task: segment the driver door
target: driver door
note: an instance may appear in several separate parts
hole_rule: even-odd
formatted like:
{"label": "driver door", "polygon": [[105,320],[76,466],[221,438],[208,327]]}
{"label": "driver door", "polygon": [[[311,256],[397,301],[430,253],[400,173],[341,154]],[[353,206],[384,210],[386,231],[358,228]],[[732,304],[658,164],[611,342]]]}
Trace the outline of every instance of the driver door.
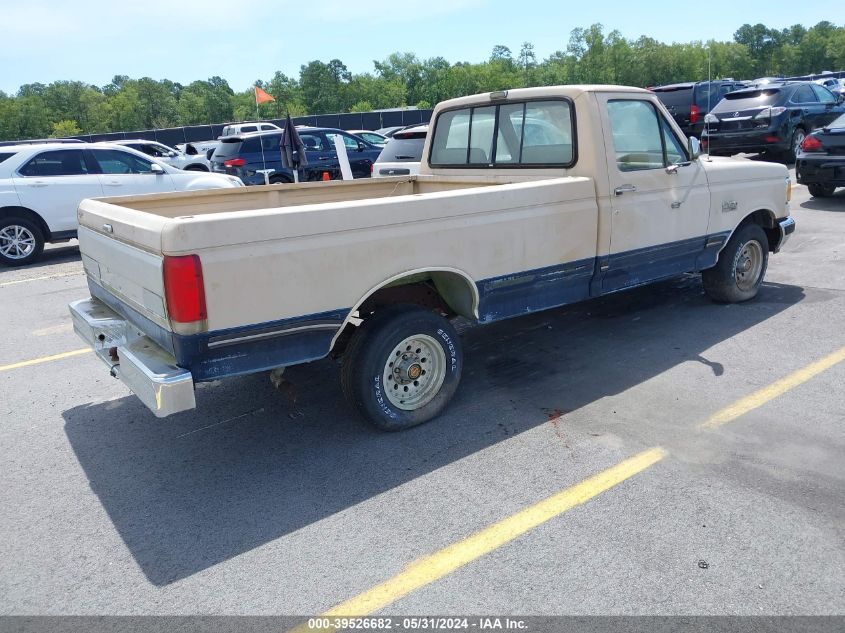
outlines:
{"label": "driver door", "polygon": [[710,195],[704,170],[698,160],[691,160],[683,143],[662,113],[650,100],[629,94],[598,93],[598,98],[603,120],[610,198],[608,206],[611,210],[611,235],[608,255],[600,258],[601,292],[611,292],[695,269],[696,258],[704,249],[709,219]]}

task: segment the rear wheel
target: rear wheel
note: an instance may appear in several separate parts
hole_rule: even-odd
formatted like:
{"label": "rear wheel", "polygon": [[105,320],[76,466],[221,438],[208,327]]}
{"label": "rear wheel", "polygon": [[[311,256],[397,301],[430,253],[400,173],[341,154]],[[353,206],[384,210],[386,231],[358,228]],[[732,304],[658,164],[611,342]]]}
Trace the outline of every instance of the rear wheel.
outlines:
{"label": "rear wheel", "polygon": [[276,176],[270,178],[269,181],[270,184],[288,184],[293,181],[284,176]]}
{"label": "rear wheel", "polygon": [[795,162],[801,144],[804,140],[806,136],[805,130],[797,126],[793,132],[791,139],[789,151],[788,149],[785,156],[787,162]]}
{"label": "rear wheel", "polygon": [[816,197],[827,197],[832,196],[834,192],[836,187],[833,185],[814,183],[816,184],[809,184],[808,189],[811,196]]}
{"label": "rear wheel", "polygon": [[27,218],[0,218],[0,263],[12,266],[19,266],[32,263],[40,256],[44,247],[44,237],[38,226]]}
{"label": "rear wheel", "polygon": [[443,411],[453,396],[460,380],[462,368],[462,352],[458,335],[448,320],[430,311],[411,305],[396,305],[383,309],[364,321],[353,337],[343,357],[342,372],[342,385],[345,396],[361,415],[379,429],[392,431],[407,429],[432,419]]}
{"label": "rear wheel", "polygon": [[731,303],[746,301],[756,296],[765,274],[768,260],[768,240],[762,228],[756,224],[745,224],[736,231],[720,254],[717,264],[712,268],[702,271],[702,278],[705,291],[711,299],[718,302]]}

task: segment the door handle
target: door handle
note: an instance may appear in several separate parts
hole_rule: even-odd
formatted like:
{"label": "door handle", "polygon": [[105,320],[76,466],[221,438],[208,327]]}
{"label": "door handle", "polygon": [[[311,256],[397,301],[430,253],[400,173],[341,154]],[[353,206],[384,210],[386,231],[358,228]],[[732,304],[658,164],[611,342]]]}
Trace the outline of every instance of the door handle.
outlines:
{"label": "door handle", "polygon": [[116,181],[112,180],[114,181],[110,181],[103,183],[103,184],[107,186],[122,186],[122,183],[118,181]]}
{"label": "door handle", "polygon": [[624,192],[636,192],[637,190],[636,186],[632,184],[626,184],[615,188],[613,193],[617,196],[621,196]]}
{"label": "door handle", "polygon": [[48,186],[48,183],[42,180],[36,180],[31,182],[31,186],[36,187],[44,187]]}

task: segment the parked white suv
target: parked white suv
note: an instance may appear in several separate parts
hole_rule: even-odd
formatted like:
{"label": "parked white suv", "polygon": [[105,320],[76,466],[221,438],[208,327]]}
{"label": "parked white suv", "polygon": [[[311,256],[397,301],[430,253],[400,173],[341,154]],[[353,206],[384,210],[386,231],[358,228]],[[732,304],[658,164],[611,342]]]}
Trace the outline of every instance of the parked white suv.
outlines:
{"label": "parked white suv", "polygon": [[134,149],[179,169],[191,171],[210,171],[210,164],[205,154],[199,154],[189,155],[159,142],[141,139],[110,141],[110,143]]}
{"label": "parked white suv", "polygon": [[0,147],[0,264],[25,265],[35,261],[42,252],[45,242],[62,242],[77,237],[77,208],[82,199],[137,194],[244,186],[236,176],[183,171],[153,160],[138,151],[108,143],[56,144],[18,145]]}
{"label": "parked white suv", "polygon": [[225,137],[237,135],[245,133],[261,131],[277,131],[281,129],[275,124],[267,122],[240,122],[226,125],[222,130],[221,134],[217,139],[221,139]]}

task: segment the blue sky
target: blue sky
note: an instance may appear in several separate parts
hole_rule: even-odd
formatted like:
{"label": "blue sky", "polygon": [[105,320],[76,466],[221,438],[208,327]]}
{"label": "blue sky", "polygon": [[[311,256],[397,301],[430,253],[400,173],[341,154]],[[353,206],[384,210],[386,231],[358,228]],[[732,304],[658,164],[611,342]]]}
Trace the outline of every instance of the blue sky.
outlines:
{"label": "blue sky", "polygon": [[809,27],[824,19],[842,25],[845,15],[841,0],[790,2],[778,0],[740,2],[716,0],[692,2],[637,0],[594,2],[475,0],[405,0],[389,2],[326,0],[305,1],[275,0],[0,0],[0,69],[0,90],[12,95],[24,83],[74,79],[101,86],[117,74],[158,79],[167,78],[184,84],[219,74],[237,91],[249,88],[256,79],[270,79],[277,69],[297,79],[300,66],[312,60],[341,59],[352,73],[373,72],[373,60],[383,60],[392,52],[413,52],[423,59],[440,55],[452,63],[460,61],[479,62],[488,58],[494,45],[503,44],[516,54],[525,40],[533,43],[538,60],[566,47],[571,29],[602,23],[606,33],[616,29],[631,40],[645,34],[660,41],[729,40],[740,25],[759,22],[778,29],[797,23]]}

